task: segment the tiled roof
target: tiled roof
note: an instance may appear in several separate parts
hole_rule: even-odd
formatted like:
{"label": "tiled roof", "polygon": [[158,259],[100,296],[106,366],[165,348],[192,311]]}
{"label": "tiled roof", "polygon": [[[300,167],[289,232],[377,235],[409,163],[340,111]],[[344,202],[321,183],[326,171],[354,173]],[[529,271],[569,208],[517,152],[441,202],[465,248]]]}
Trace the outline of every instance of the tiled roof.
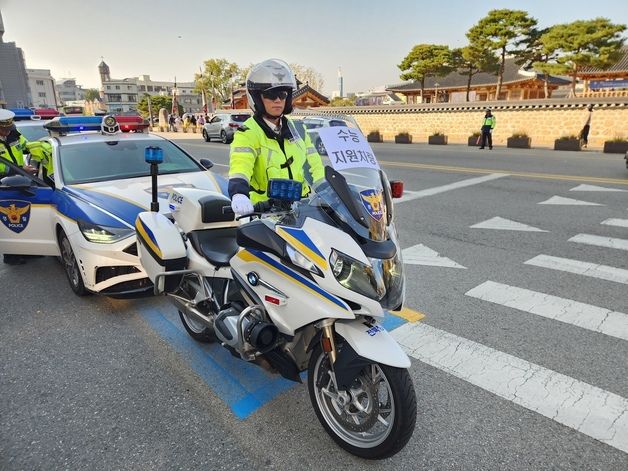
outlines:
{"label": "tiled roof", "polygon": [[590,74],[608,72],[628,72],[628,46],[624,46],[621,50],[622,55],[618,61],[609,68],[605,69],[598,68],[592,67],[583,68],[578,74]]}
{"label": "tiled roof", "polygon": [[[503,85],[512,83],[537,79],[543,80],[545,75],[530,71],[522,72],[520,66],[515,63],[515,59],[510,58],[505,61],[503,80]],[[425,89],[434,89],[437,82],[439,89],[456,88],[466,88],[468,77],[456,71],[449,74],[443,77],[428,77],[425,81]],[[471,87],[496,85],[498,80],[497,75],[482,72],[473,76],[471,83]],[[416,81],[387,86],[387,90],[396,91],[411,91],[420,90],[420,82]],[[570,82],[556,77],[550,76],[548,81],[553,84],[560,85],[568,84]]]}
{"label": "tiled roof", "polygon": [[330,100],[326,97],[308,85],[306,83],[306,85],[298,89],[293,95],[293,99],[295,99],[309,92],[318,98],[326,103],[330,103]]}

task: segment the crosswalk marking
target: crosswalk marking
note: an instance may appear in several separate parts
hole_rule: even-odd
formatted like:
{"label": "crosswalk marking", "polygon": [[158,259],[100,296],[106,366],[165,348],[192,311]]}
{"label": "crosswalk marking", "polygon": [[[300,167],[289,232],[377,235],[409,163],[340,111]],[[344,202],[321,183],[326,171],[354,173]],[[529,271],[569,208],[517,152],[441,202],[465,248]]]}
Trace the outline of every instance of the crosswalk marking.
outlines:
{"label": "crosswalk marking", "polygon": [[415,265],[436,266],[452,268],[466,269],[467,268],[448,258],[441,256],[437,252],[422,244],[419,244],[409,248],[403,249],[402,254],[404,263]]}
{"label": "crosswalk marking", "polygon": [[546,200],[537,204],[548,205],[576,205],[597,206],[605,206],[602,204],[585,201],[568,198],[558,196],[554,196]]}
{"label": "crosswalk marking", "polygon": [[409,355],[427,364],[453,375],[490,392],[578,431],[613,447],[628,453],[628,400],[618,395],[500,351],[432,327],[423,323],[405,324],[391,333]]}
{"label": "crosswalk marking", "polygon": [[622,189],[602,187],[594,185],[581,184],[581,185],[570,189],[569,191],[578,191],[599,192],[627,192],[628,190]]}
{"label": "crosswalk marking", "polygon": [[475,298],[544,317],[622,339],[628,341],[628,315],[599,307],[530,290],[491,281],[487,281],[468,291],[466,295]]}
{"label": "crosswalk marking", "polygon": [[525,262],[525,264],[578,274],[595,278],[626,284],[628,284],[628,270],[614,267],[576,260],[546,255],[541,254]]}
{"label": "crosswalk marking", "polygon": [[549,232],[544,230],[528,225],[515,221],[499,217],[494,217],[487,220],[470,226],[470,228],[483,229],[505,230],[514,231],[543,232]]}
{"label": "crosswalk marking", "polygon": [[600,223],[606,225],[621,227],[625,227],[628,228],[628,219],[609,218]]}
{"label": "crosswalk marking", "polygon": [[623,250],[628,250],[628,240],[624,239],[615,238],[586,234],[578,234],[567,241],[573,242],[597,246],[602,247],[618,249]]}
{"label": "crosswalk marking", "polygon": [[404,192],[404,196],[394,203],[397,204],[409,201],[416,199],[434,195],[448,191],[470,186],[482,183],[504,177],[509,175],[498,173],[494,173],[492,174],[464,180],[448,184],[419,191],[408,191]]}

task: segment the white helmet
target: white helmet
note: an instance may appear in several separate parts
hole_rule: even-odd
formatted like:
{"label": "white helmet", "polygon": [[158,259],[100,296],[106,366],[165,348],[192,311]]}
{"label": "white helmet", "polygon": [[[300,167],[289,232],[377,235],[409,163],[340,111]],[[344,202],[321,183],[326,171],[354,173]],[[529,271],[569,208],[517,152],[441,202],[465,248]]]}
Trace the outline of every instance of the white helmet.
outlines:
{"label": "white helmet", "polygon": [[297,90],[296,80],[294,74],[287,63],[278,59],[269,59],[253,66],[246,79],[247,96],[250,107],[255,114],[263,114],[265,110],[261,98],[261,92],[272,89],[285,89],[288,93],[284,109],[283,114],[289,114],[292,110],[292,93]]}

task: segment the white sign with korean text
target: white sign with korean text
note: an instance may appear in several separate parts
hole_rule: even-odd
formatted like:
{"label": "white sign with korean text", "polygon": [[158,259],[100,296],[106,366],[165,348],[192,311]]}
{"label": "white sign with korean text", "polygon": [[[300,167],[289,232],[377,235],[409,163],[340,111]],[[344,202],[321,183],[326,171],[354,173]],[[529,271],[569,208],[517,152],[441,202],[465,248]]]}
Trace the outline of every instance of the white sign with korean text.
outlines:
{"label": "white sign with korean text", "polygon": [[318,128],[317,130],[320,138],[326,150],[332,166],[335,170],[363,167],[379,170],[379,166],[374,153],[370,145],[363,135],[358,129],[341,126]]}

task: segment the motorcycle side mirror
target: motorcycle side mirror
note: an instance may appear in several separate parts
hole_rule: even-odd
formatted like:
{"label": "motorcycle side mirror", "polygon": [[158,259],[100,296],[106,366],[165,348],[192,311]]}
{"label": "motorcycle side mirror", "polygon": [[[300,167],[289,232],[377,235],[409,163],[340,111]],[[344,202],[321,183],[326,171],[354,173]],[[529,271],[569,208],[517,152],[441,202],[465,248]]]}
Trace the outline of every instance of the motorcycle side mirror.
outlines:
{"label": "motorcycle side mirror", "polygon": [[214,165],[212,161],[208,159],[204,158],[200,159],[200,162],[203,167],[208,170],[212,168]]}

